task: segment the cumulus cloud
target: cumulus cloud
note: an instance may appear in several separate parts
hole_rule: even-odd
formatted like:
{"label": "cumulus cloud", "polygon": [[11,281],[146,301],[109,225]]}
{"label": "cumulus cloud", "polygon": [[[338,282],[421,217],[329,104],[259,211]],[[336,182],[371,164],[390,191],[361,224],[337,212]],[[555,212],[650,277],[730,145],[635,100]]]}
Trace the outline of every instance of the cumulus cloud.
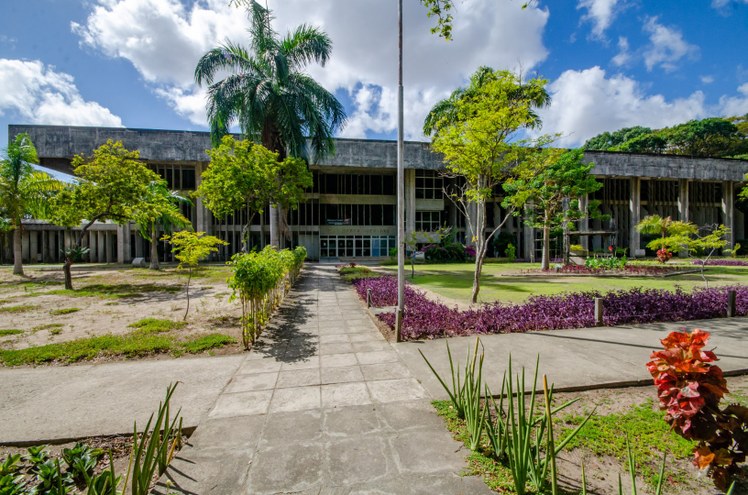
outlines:
{"label": "cumulus cloud", "polygon": [[[85,45],[109,56],[128,59],[156,93],[168,101],[176,111],[194,123],[205,124],[203,94],[192,83],[192,74],[200,55],[227,39],[248,45],[247,24],[243,11],[228,7],[225,0],[187,1],[186,5],[178,0],[98,0],[85,22],[71,26]],[[425,9],[417,2],[405,2],[404,59],[406,137],[419,138],[423,118],[434,103],[465,82],[471,73],[480,65],[529,71],[548,56],[541,36],[549,16],[548,10],[533,6],[522,10],[519,2],[495,2],[491,0],[465,0],[459,3],[453,31],[454,41],[446,42],[428,32],[433,20],[427,19]],[[274,27],[281,35],[303,23],[318,26],[330,35],[334,45],[332,57],[326,67],[310,66],[309,73],[330,91],[346,90],[355,103],[345,135],[361,137],[368,132],[392,132],[396,129],[397,7],[385,8],[381,3],[368,0],[316,0],[312,10],[308,0],[270,0],[268,4],[276,17]]]}
{"label": "cumulus cloud", "polygon": [[720,98],[720,107],[721,111],[720,114],[724,116],[739,116],[748,114],[748,83],[743,83],[738,89],[739,96],[724,96]]}
{"label": "cumulus cloud", "polygon": [[648,71],[650,71],[658,65],[665,71],[672,71],[677,67],[677,63],[685,56],[694,57],[698,55],[699,49],[696,45],[689,44],[683,37],[682,33],[678,29],[660,24],[657,17],[648,17],[645,22],[643,28],[645,32],[649,35],[650,45],[644,50],[644,61]]}
{"label": "cumulus cloud", "polygon": [[711,4],[713,8],[717,9],[721,13],[726,15],[729,11],[729,7],[740,4],[748,4],[748,0],[712,0]]}
{"label": "cumulus cloud", "polygon": [[703,92],[697,91],[687,97],[668,101],[664,96],[658,94],[648,95],[636,80],[623,75],[608,76],[603,68],[596,66],[585,70],[567,70],[556,80],[549,85],[552,101],[551,105],[540,112],[544,124],[542,133],[559,133],[563,135],[558,144],[564,146],[578,146],[591,137],[603,132],[638,125],[658,128],[706,116],[705,98]]}
{"label": "cumulus cloud", "polygon": [[616,6],[619,0],[580,0],[577,6],[577,10],[584,9],[588,12],[582,16],[582,20],[591,22],[593,26],[592,30],[593,36],[600,38],[603,37],[604,33],[611,24],[616,13]]}
{"label": "cumulus cloud", "polygon": [[108,109],[95,102],[85,100],[81,95],[72,76],[55,70],[39,61],[26,61],[10,59],[0,59],[0,85],[3,89],[0,93],[0,116],[11,114],[28,123],[60,125],[105,126],[122,126],[122,120]]}

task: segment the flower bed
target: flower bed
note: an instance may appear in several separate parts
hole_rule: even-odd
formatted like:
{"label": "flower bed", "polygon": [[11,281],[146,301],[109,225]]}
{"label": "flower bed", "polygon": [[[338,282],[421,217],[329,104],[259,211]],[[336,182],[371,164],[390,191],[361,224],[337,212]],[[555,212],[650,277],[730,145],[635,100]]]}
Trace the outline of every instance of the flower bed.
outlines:
{"label": "flower bed", "polygon": [[[604,324],[615,325],[664,321],[679,321],[725,317],[727,303],[727,290],[737,290],[736,316],[748,315],[748,286],[722,287],[706,289],[696,289],[690,293],[680,290],[673,291],[641,288],[603,293],[598,291],[570,293],[548,296],[532,296],[523,304],[508,304],[496,303],[479,308],[462,311],[431,300],[422,292],[406,285],[405,296],[405,311],[402,334],[405,339],[436,338],[461,335],[522,332],[537,330],[579,328],[594,326],[594,298],[602,297],[604,306]],[[397,302],[397,281],[395,277],[388,276],[379,278],[357,280],[354,284],[360,297],[365,298],[368,287],[372,289],[372,304],[376,307],[394,306]],[[393,313],[379,313],[378,318],[388,325],[394,328],[395,317]]]}
{"label": "flower bed", "polygon": [[558,273],[577,275],[595,275],[608,274],[620,276],[663,276],[676,273],[681,271],[685,268],[682,266],[663,266],[641,265],[627,265],[622,268],[614,269],[595,268],[579,265],[565,265],[558,270]]}
{"label": "flower bed", "polygon": [[[712,259],[706,262],[706,266],[748,266],[748,261],[744,260],[734,259]],[[703,265],[705,263],[701,260],[694,260],[692,264],[699,266]]]}

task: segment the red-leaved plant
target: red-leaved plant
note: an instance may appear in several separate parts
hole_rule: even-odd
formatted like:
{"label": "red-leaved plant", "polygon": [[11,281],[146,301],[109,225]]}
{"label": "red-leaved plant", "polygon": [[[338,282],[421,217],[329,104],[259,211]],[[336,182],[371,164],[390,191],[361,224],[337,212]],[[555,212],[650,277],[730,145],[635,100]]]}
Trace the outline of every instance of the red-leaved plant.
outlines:
{"label": "red-leaved plant", "polygon": [[685,438],[699,442],[694,451],[694,463],[700,470],[707,470],[718,488],[725,490],[730,480],[739,471],[738,464],[745,461],[748,448],[748,408],[734,404],[720,410],[719,403],[728,391],[722,370],[711,363],[718,359],[711,350],[704,350],[710,334],[696,328],[692,333],[684,332],[671,332],[662,342],[665,350],[653,352],[647,365],[656,385],[662,409],[666,411],[665,419],[677,433]]}
{"label": "red-leaved plant", "polygon": [[671,259],[673,255],[668,249],[663,247],[656,252],[656,255],[658,259],[661,263],[665,263]]}

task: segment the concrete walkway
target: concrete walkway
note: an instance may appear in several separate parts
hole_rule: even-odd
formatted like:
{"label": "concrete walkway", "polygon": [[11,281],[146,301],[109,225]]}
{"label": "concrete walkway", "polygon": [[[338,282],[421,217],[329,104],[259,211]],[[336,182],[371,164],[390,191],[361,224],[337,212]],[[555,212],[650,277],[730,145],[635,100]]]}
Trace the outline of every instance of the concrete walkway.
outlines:
{"label": "concrete walkway", "polygon": [[[517,373],[522,367],[526,368],[526,382],[529,386],[538,356],[540,361],[538,383],[545,372],[557,390],[568,390],[622,386],[653,383],[646,366],[651,352],[662,348],[660,342],[669,332],[699,328],[711,332],[708,347],[714,350],[719,360],[717,364],[727,373],[748,373],[748,318],[738,318],[625,326],[479,336],[485,354],[483,376],[494,395],[501,391],[501,381],[511,355],[513,371]],[[473,352],[476,336],[401,343],[393,346],[416,379],[425,387],[432,397],[444,399],[447,395],[418,351],[422,352],[444,379],[450,383],[450,368],[446,346],[448,342],[456,366],[464,377],[464,364],[468,352]]]}
{"label": "concrete walkway", "polygon": [[233,356],[135,361],[65,366],[43,366],[35,368],[0,368],[0,444],[9,445],[50,443],[101,435],[128,434],[132,432],[134,419],[142,427],[163,399],[168,384],[179,381],[172,403],[181,407],[185,426],[194,427],[212,408],[217,398],[243,361],[243,355]]}
{"label": "concrete walkway", "polygon": [[247,356],[190,441],[192,445],[180,452],[162,481],[161,493],[271,494],[284,493],[321,494],[474,494],[491,493],[479,478],[458,476],[465,466],[466,451],[449,434],[431,406],[429,395],[412,375],[405,363],[384,339],[363,310],[354,292],[338,278],[334,268],[317,265],[307,269],[297,289],[290,294],[260,345]]}

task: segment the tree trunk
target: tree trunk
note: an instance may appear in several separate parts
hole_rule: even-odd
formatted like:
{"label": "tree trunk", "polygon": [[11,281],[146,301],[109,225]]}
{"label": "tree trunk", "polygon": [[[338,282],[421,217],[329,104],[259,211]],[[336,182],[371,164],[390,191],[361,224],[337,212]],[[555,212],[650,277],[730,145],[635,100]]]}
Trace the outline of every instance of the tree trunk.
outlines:
{"label": "tree trunk", "polygon": [[480,280],[482,269],[483,261],[483,257],[477,250],[476,255],[474,277],[472,290],[471,301],[473,304],[477,303],[478,296],[480,289]]}
{"label": "tree trunk", "polygon": [[550,264],[550,218],[547,211],[544,216],[543,231],[543,246],[542,251],[541,270],[545,271],[549,270]]}
{"label": "tree trunk", "polygon": [[153,222],[151,230],[151,245],[150,264],[149,268],[153,270],[160,270],[158,255],[158,251],[157,226]]}
{"label": "tree trunk", "polygon": [[192,267],[189,267],[188,278],[188,280],[186,286],[186,293],[187,305],[185,313],[182,321],[186,321],[189,310],[190,304],[189,288],[192,274]]}
{"label": "tree trunk", "polygon": [[476,255],[473,284],[471,299],[471,303],[477,303],[480,287],[480,279],[482,270],[483,260],[486,251],[485,228],[485,204],[482,200],[476,203],[475,233],[474,231]]}
{"label": "tree trunk", "polygon": [[13,274],[23,276],[24,274],[23,268],[22,253],[22,233],[20,221],[13,230],[13,253],[14,261]]}
{"label": "tree trunk", "polygon": [[63,268],[64,274],[64,282],[66,290],[73,290],[71,269],[72,267],[73,261],[70,256],[66,256],[65,259]]}

